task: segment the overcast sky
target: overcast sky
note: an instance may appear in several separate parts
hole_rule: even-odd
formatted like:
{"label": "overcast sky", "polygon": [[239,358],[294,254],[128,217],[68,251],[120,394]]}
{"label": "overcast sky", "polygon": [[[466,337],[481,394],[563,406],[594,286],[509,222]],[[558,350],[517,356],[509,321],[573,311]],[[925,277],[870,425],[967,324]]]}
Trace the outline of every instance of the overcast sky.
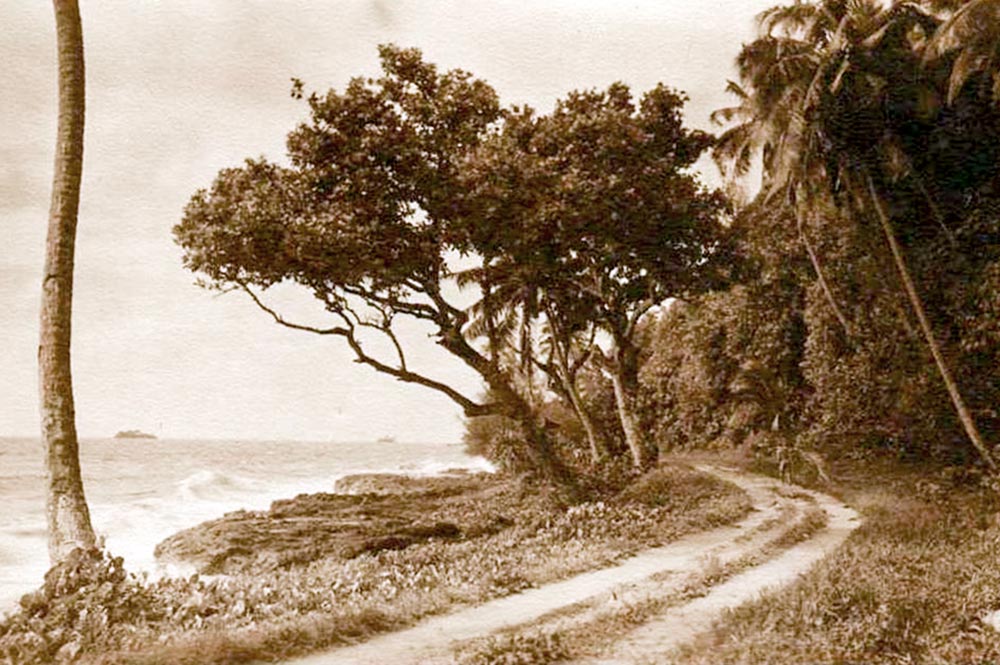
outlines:
{"label": "overcast sky", "polygon": [[[377,74],[377,44],[388,42],[422,48],[426,59],[444,68],[463,68],[492,84],[505,104],[526,103],[545,111],[570,89],[601,87],[620,79],[640,93],[661,81],[688,92],[687,123],[709,130],[709,111],[730,102],[722,91],[741,43],[752,37],[754,15],[772,3],[759,0],[606,0],[514,2],[463,0],[340,0],[285,2],[270,0],[81,0],[88,80],[86,145],[77,255],[73,351],[78,427],[83,437],[108,437],[121,428],[142,428],[168,438],[220,438],[364,440],[387,434],[414,441],[460,440],[461,412],[443,396],[397,382],[352,362],[341,341],[280,329],[238,293],[221,296],[197,288],[184,269],[170,233],[191,193],[210,184],[217,170],[260,155],[282,160],[285,134],[305,115],[305,104],[289,98],[290,77],[302,78],[308,89],[342,88],[351,76]],[[55,40],[50,2],[0,0],[0,165],[0,212],[5,230],[0,248],[0,435],[38,433],[36,362],[38,305],[55,133],[56,87]],[[419,362],[473,394],[478,390],[476,377],[419,337]],[[276,294],[276,303],[306,317],[309,301],[290,290]]]}

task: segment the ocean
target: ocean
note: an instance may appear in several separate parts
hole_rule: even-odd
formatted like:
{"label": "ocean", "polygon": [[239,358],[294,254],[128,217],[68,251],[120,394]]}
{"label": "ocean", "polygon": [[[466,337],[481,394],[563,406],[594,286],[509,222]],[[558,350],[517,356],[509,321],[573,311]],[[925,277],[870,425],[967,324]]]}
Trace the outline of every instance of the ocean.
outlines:
{"label": "ocean", "polygon": [[[154,545],[173,533],[237,509],[266,510],[273,500],[305,493],[331,491],[337,478],[357,473],[386,472],[432,475],[453,467],[489,471],[492,467],[484,458],[468,456],[461,445],[440,443],[406,443],[391,441],[344,443],[287,441],[83,439],[79,446],[84,484],[94,528],[112,554],[123,557],[128,571],[149,573],[151,577],[190,574],[190,570],[163,568],[153,559]],[[12,609],[21,595],[40,585],[48,566],[45,531],[43,458],[39,439],[0,437],[0,499],[4,508],[0,513],[0,615]]]}

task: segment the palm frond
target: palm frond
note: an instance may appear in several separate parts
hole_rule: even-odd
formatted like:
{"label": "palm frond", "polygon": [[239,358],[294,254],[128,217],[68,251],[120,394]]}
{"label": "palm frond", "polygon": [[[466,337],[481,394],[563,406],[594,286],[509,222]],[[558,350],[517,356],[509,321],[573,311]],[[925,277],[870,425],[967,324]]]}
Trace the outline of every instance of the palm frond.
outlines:
{"label": "palm frond", "polygon": [[1000,0],[971,0],[962,6],[938,28],[930,40],[926,52],[926,59],[936,59],[953,50],[977,47],[973,50],[980,50],[991,43],[995,45],[1000,37]]}
{"label": "palm frond", "polygon": [[742,116],[747,115],[748,109],[743,106],[734,106],[717,109],[711,112],[709,118],[712,123],[718,126],[722,126]]}
{"label": "palm frond", "polygon": [[736,82],[732,80],[727,80],[725,91],[726,92],[735,96],[742,102],[748,101],[750,97],[746,90]]}
{"label": "palm frond", "polygon": [[974,51],[970,49],[962,49],[953,62],[949,80],[947,100],[949,104],[953,103],[968,79],[982,68],[983,58]]}
{"label": "palm frond", "polygon": [[[971,0],[954,12],[952,16],[940,26],[927,43],[924,55],[925,62],[942,58],[957,50],[958,54],[952,63],[949,83],[948,104],[953,103],[964,86],[974,73],[982,73],[994,79],[997,72],[996,62],[1000,59],[1000,0]],[[995,85],[992,91],[994,99],[1000,101]]]}
{"label": "palm frond", "polygon": [[885,48],[909,50],[912,46],[911,41],[914,30],[928,38],[937,30],[941,23],[939,19],[912,2],[901,2],[894,5],[887,11],[875,17],[874,22],[878,27],[870,31],[866,37],[861,41],[861,45],[869,50],[880,46]]}
{"label": "palm frond", "polygon": [[926,6],[933,12],[939,14],[949,12],[955,12],[969,2],[969,0],[925,0]]}
{"label": "palm frond", "polygon": [[[756,144],[754,126],[748,123],[736,126],[722,133],[718,138],[712,149],[711,157],[725,177],[745,175],[749,170]],[[731,173],[727,171],[732,168]]]}
{"label": "palm frond", "polygon": [[780,5],[765,10],[757,15],[756,20],[760,34],[764,36],[771,36],[776,30],[788,36],[798,33],[808,31],[822,16],[821,9],[814,3],[797,0],[793,3],[788,5]]}
{"label": "palm frond", "polygon": [[477,266],[475,267],[457,271],[453,275],[456,281],[456,285],[460,288],[464,288],[470,285],[481,283],[485,273],[485,268]]}

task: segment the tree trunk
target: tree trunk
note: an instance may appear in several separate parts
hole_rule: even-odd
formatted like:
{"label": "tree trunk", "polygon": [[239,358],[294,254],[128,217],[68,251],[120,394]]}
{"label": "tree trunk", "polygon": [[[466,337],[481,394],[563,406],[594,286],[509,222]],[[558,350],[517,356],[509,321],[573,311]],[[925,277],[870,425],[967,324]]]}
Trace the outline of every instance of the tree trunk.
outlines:
{"label": "tree trunk", "polygon": [[525,439],[527,456],[543,477],[561,489],[573,501],[581,496],[580,486],[571,470],[564,464],[554,450],[551,437],[536,411],[525,397],[513,387],[508,376],[470,345],[456,326],[442,331],[439,344],[464,362],[482,377],[502,408],[501,413],[517,422]]}
{"label": "tree trunk", "polygon": [[620,338],[616,340],[609,372],[614,392],[616,405],[625,441],[633,458],[633,465],[637,470],[644,471],[652,467],[656,461],[643,435],[634,410],[638,368],[637,351],[627,344],[625,340]]}
{"label": "tree trunk", "polygon": [[40,316],[39,371],[41,430],[46,462],[48,545],[50,561],[55,565],[76,548],[92,549],[96,544],[84,493],[80,470],[72,384],[70,354],[74,250],[82,168],[85,101],[84,60],[81,22],[77,0],[54,0],[58,50],[59,111],[52,197],[49,218]]}
{"label": "tree trunk", "polygon": [[579,487],[573,474],[565,465],[554,450],[551,436],[538,415],[528,402],[505,382],[486,380],[491,390],[499,397],[506,409],[506,415],[518,423],[524,436],[528,456],[534,466],[544,478],[565,491],[574,499],[579,496]]}
{"label": "tree trunk", "polygon": [[645,470],[651,467],[653,463],[652,457],[648,453],[636,421],[630,398],[625,388],[621,373],[617,371],[611,371],[611,377],[616,401],[616,405],[626,443],[632,455],[634,467],[639,470]]}
{"label": "tree trunk", "polygon": [[806,233],[801,207],[797,204],[793,204],[799,236],[806,250],[823,293],[835,316],[847,335],[851,335],[850,328],[846,318],[838,306],[831,289],[827,281],[819,259]]}
{"label": "tree trunk", "polygon": [[562,461],[554,450],[551,436],[545,426],[530,414],[519,413],[511,416],[518,423],[527,444],[526,449],[530,461],[541,477],[553,487],[570,503],[576,503],[583,498],[583,492],[574,474]]}
{"label": "tree trunk", "polygon": [[955,409],[970,441],[977,450],[991,471],[997,472],[997,465],[983,440],[958,388],[936,339],[924,309],[922,301],[916,289],[895,236],[891,221],[876,188],[870,174],[866,174],[869,194],[874,206],[884,235],[889,245],[896,266],[926,342],[930,349],[940,375],[946,387]]}
{"label": "tree trunk", "polygon": [[568,378],[563,378],[564,389],[569,399],[571,405],[585,431],[587,438],[592,461],[596,464],[603,462],[607,456],[607,450],[597,427],[590,415],[575,385]]}
{"label": "tree trunk", "polygon": [[551,342],[555,361],[548,372],[563,389],[555,391],[567,401],[585,430],[592,461],[595,465],[603,462],[608,457],[608,451],[598,427],[594,422],[579,392],[576,379],[578,370],[571,359],[571,351],[573,344],[571,336],[564,334],[557,318],[547,309],[546,316],[553,334]]}

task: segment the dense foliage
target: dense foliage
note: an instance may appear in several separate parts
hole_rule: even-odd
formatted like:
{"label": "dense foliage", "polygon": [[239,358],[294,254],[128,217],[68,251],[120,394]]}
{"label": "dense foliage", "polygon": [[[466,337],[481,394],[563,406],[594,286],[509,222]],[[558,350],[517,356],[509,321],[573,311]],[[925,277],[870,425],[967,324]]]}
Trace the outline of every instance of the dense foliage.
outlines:
{"label": "dense foliage", "polygon": [[995,300],[1000,243],[997,188],[1000,127],[989,61],[970,53],[987,46],[968,18],[995,11],[995,3],[971,2],[954,12],[943,4],[818,2],[781,5],[760,15],[761,37],[745,46],[739,58],[741,84],[730,83],[739,105],[718,112],[717,119],[739,121],[722,135],[714,154],[737,173],[746,172],[756,154],[763,156],[763,190],[735,221],[742,251],[756,267],[751,277],[739,286],[675,308],[660,317],[647,366],[643,368],[644,417],[664,445],[698,445],[719,441],[864,454],[865,449],[888,447],[902,455],[992,464],[992,446],[997,444],[1000,385]]}
{"label": "dense foliage", "polygon": [[[574,92],[558,102],[550,115],[536,117],[529,108],[508,113],[503,129],[481,145],[464,179],[469,188],[463,199],[476,251],[486,258],[482,278],[493,287],[481,304],[489,331],[495,330],[512,299],[525,307],[520,313],[527,324],[538,314],[546,324],[547,362],[538,365],[550,375],[554,389],[576,412],[588,433],[595,462],[608,455],[577,386],[579,364],[591,357],[607,374],[614,388],[622,432],[636,467],[647,467],[651,459],[634,414],[639,363],[640,323],[647,312],[669,298],[681,298],[702,292],[721,282],[729,266],[720,215],[726,207],[721,195],[705,190],[688,170],[711,142],[709,135],[683,127],[681,112],[685,97],[660,84],[635,102],[626,86],[616,82],[605,91]],[[595,332],[609,339],[606,350],[595,344]],[[531,338],[522,338],[521,354],[530,353]]]}

